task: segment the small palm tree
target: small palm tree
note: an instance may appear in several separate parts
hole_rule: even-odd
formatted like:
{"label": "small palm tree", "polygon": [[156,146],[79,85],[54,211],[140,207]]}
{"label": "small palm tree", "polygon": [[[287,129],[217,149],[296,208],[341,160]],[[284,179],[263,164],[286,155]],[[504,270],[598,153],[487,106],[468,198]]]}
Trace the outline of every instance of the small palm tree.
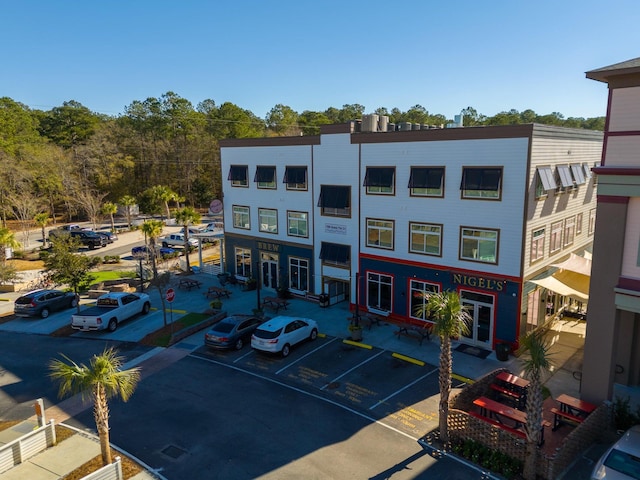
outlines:
{"label": "small palm tree", "polygon": [[63,356],[69,363],[56,359],[52,360],[49,365],[49,376],[54,380],[59,382],[59,397],[70,395],[81,394],[84,399],[88,394],[92,397],[94,405],[94,418],[100,441],[103,465],[111,464],[111,451],[109,437],[109,410],[107,400],[113,397],[119,397],[126,402],[133,393],[140,378],[140,368],[121,370],[124,361],[123,357],[118,356],[116,350],[110,348],[104,350],[102,354],[93,356],[88,366],[83,364],[77,364],[64,355]]}
{"label": "small palm tree", "polygon": [[102,205],[101,209],[101,213],[104,215],[109,215],[110,219],[111,229],[112,232],[115,232],[115,229],[114,216],[117,212],[118,207],[115,203],[111,202],[106,202]]}
{"label": "small palm tree", "polygon": [[527,393],[526,411],[527,415],[526,431],[527,435],[527,453],[524,466],[524,477],[528,480],[536,480],[536,461],[542,426],[543,399],[542,386],[542,373],[550,369],[550,341],[546,336],[546,332],[541,330],[535,330],[520,339],[519,353],[523,354],[525,375],[530,381]]}
{"label": "small palm tree", "polygon": [[41,227],[41,233],[42,243],[43,249],[46,245],[45,227],[51,222],[51,218],[50,218],[48,213],[44,212],[43,213],[39,213],[34,216],[34,220],[37,226]]}
{"label": "small palm tree", "polygon": [[162,233],[164,226],[163,222],[159,220],[147,220],[141,225],[141,230],[145,235],[148,242],[148,250],[151,256],[153,276],[154,280],[158,276],[156,258],[156,240]]}
{"label": "small palm tree", "polygon": [[125,195],[120,198],[118,202],[125,207],[125,213],[127,220],[128,230],[131,230],[132,224],[132,208],[137,202],[136,198],[130,195]]}
{"label": "small palm tree", "polygon": [[426,302],[416,308],[415,315],[428,319],[434,323],[432,331],[440,338],[440,345],[439,387],[440,391],[439,414],[439,422],[440,438],[443,444],[447,444],[449,439],[447,422],[449,406],[449,398],[451,390],[452,361],[451,344],[451,339],[469,332],[469,325],[472,321],[470,315],[462,305],[458,293],[451,291],[434,293],[425,293]]}
{"label": "small palm tree", "polygon": [[186,270],[189,274],[191,271],[189,253],[190,248],[189,241],[189,226],[191,225],[200,223],[201,217],[199,213],[192,207],[185,207],[175,212],[176,222],[183,226]]}
{"label": "small palm tree", "polygon": [[11,248],[15,249],[19,248],[21,244],[17,240],[14,233],[10,229],[6,227],[0,227],[0,264],[5,265],[7,260],[5,250],[7,248]]}

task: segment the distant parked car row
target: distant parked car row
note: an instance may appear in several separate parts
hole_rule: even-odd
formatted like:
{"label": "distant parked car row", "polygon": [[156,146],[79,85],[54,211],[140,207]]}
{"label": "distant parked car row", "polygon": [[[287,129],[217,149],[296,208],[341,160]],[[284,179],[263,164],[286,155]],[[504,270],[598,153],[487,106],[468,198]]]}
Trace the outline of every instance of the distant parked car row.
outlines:
{"label": "distant parked car row", "polygon": [[118,239],[117,234],[109,231],[93,231],[90,229],[81,227],[76,224],[69,224],[56,229],[51,230],[49,233],[49,242],[64,235],[68,235],[79,240],[81,244],[91,249],[103,247],[113,242]]}
{"label": "distant parked car row", "polygon": [[[151,250],[148,246],[144,245],[142,246],[137,246],[132,248],[131,253],[134,258],[145,257],[151,254]],[[161,257],[165,257],[170,256],[176,252],[176,250],[172,248],[168,247],[160,247],[156,246],[156,250],[157,254]]]}

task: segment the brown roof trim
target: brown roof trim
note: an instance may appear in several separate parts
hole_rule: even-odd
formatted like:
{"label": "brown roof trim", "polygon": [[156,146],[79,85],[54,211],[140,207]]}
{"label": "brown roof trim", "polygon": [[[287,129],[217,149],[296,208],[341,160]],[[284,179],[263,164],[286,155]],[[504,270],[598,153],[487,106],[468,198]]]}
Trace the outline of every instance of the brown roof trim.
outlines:
{"label": "brown roof trim", "polygon": [[609,83],[610,87],[617,88],[640,85],[640,57],[589,71],[585,73],[587,78],[607,83]]}
{"label": "brown roof trim", "polygon": [[610,175],[633,176],[640,176],[640,167],[616,167],[598,166],[592,168],[592,171],[598,175]]}
{"label": "brown roof trim", "polygon": [[220,147],[256,147],[275,146],[318,145],[320,144],[320,135],[314,135],[312,136],[271,137],[250,138],[228,139],[220,140],[219,143]]}
{"label": "brown roof trim", "polygon": [[629,198],[630,197],[624,196],[602,195],[597,195],[597,203],[599,204],[603,203],[610,204],[628,204]]}
{"label": "brown roof trim", "polygon": [[619,277],[617,287],[622,289],[640,292],[640,280],[632,278],[624,277]]}
{"label": "brown roof trim", "polygon": [[533,130],[533,124],[519,124],[521,125],[499,126],[487,126],[437,129],[402,131],[387,132],[355,133],[351,135],[351,143],[356,144],[385,143],[400,142],[433,141],[475,139],[512,138],[519,138],[521,137],[530,138]]}

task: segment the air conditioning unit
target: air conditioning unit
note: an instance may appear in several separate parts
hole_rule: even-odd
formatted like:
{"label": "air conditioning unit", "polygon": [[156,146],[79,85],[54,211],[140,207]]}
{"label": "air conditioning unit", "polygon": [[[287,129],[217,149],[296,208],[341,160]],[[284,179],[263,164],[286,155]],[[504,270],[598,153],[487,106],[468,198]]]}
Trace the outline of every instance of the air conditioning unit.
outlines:
{"label": "air conditioning unit", "polygon": [[367,115],[363,115],[362,120],[361,132],[374,132],[378,131],[378,114],[369,114]]}

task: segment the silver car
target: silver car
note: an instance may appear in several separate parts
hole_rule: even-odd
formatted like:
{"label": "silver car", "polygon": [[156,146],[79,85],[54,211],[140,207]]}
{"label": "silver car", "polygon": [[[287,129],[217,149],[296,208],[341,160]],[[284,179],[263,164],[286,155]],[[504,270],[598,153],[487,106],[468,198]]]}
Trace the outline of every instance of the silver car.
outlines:
{"label": "silver car", "polygon": [[591,476],[591,480],[619,480],[640,479],[640,425],[636,425],[627,431],[601,458],[596,465]]}

